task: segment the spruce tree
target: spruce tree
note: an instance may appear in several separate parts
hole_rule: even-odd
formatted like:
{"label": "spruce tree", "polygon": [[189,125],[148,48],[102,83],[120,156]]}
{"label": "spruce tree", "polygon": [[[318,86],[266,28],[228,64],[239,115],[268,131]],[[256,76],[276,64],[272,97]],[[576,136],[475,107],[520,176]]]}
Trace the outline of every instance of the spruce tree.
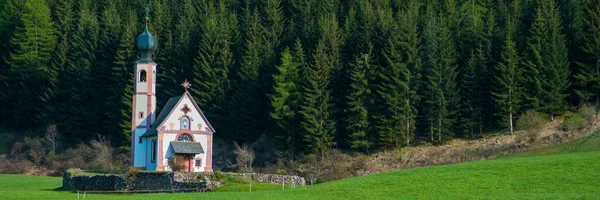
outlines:
{"label": "spruce tree", "polygon": [[[94,86],[90,87],[92,91],[92,102],[98,110],[98,113],[102,113],[101,118],[103,122],[101,130],[102,135],[111,135],[112,132],[118,132],[119,118],[108,117],[109,113],[120,112],[121,104],[120,100],[118,101],[107,101],[107,97],[111,95],[110,87],[109,86],[120,80],[111,79],[111,70],[114,65],[113,61],[117,53],[116,49],[118,49],[120,43],[119,39],[121,35],[121,18],[118,13],[116,0],[110,0],[105,4],[101,16],[98,49],[96,55],[97,59],[96,66],[92,67],[92,75],[97,82]],[[109,136],[108,139],[111,139],[116,145],[120,142]]]}
{"label": "spruce tree", "polygon": [[585,5],[583,23],[584,21],[584,43],[580,48],[591,58],[589,63],[581,62],[579,64],[581,68],[579,74],[575,75],[577,82],[576,84],[581,88],[575,92],[583,99],[588,100],[595,99],[596,108],[600,106],[600,0],[593,0]]}
{"label": "spruce tree", "polygon": [[10,42],[13,49],[8,58],[8,63],[10,67],[8,74],[3,76],[7,88],[3,93],[9,94],[4,97],[13,98],[13,112],[11,118],[14,118],[16,127],[23,126],[35,128],[41,126],[40,120],[35,117],[38,113],[44,112],[43,105],[44,102],[40,94],[48,90],[47,86],[51,88],[52,76],[46,76],[46,74],[54,74],[56,73],[51,66],[50,61],[56,45],[56,38],[50,11],[44,0],[33,0],[25,2],[23,13],[19,15],[20,26],[16,27],[15,33]]}
{"label": "spruce tree", "polygon": [[555,114],[565,110],[566,104],[567,90],[570,85],[568,78],[570,77],[568,54],[568,50],[563,32],[562,24],[559,11],[554,0],[550,1],[545,1],[543,5],[546,15],[548,35],[547,44],[544,48],[546,65],[548,67],[544,69],[543,91],[542,89],[543,101],[542,111],[550,115],[552,119]]}
{"label": "spruce tree", "polygon": [[194,84],[197,86],[190,89],[192,93],[201,107],[212,113],[219,105],[216,104],[223,103],[225,95],[230,90],[230,82],[228,77],[229,71],[233,61],[229,44],[233,39],[232,31],[226,22],[230,22],[230,17],[230,13],[224,8],[225,4],[215,5],[209,3],[208,7],[209,9],[207,15],[201,25],[202,33],[200,41],[198,56],[195,60],[194,69]]}
{"label": "spruce tree", "polygon": [[53,82],[48,89],[42,96],[46,103],[44,105],[47,111],[38,115],[48,123],[56,123],[55,119],[60,115],[62,109],[59,105],[69,96],[57,95],[60,94],[58,86],[58,75],[63,72],[67,62],[67,59],[70,53],[71,43],[70,39],[71,39],[75,22],[75,14],[73,2],[70,0],[61,0],[57,2],[55,14],[56,22],[55,26],[58,37],[57,38],[57,46],[53,56],[51,67],[58,73],[48,75],[52,76],[56,81]]}
{"label": "spruce tree", "polygon": [[90,1],[80,1],[77,26],[71,41],[72,52],[69,56],[63,73],[59,74],[59,87],[60,95],[70,97],[61,103],[62,113],[59,125],[63,135],[67,140],[69,144],[74,144],[83,139],[89,137],[95,137],[99,129],[98,124],[103,119],[98,116],[102,116],[101,111],[91,104],[90,97],[94,91],[92,83],[94,74],[92,73],[92,69],[95,65],[99,36],[99,23],[96,17],[93,6]]}
{"label": "spruce tree", "polygon": [[335,122],[330,118],[329,113],[330,108],[329,104],[330,93],[328,87],[332,63],[327,53],[328,49],[324,40],[321,40],[318,45],[313,56],[314,58],[314,64],[309,65],[306,69],[306,81],[304,79],[303,96],[300,113],[302,117],[301,122],[301,127],[303,131],[303,136],[305,144],[305,152],[319,152],[333,146],[335,133]]}
{"label": "spruce tree", "polygon": [[[503,46],[503,50],[501,54],[501,59],[495,69],[494,76],[494,92],[492,93],[494,96],[494,100],[497,106],[498,110],[496,113],[501,120],[502,127],[509,127],[511,135],[514,131],[514,122],[520,109],[523,93],[523,89],[524,79],[522,69],[519,65],[520,59],[518,55],[515,42],[513,40],[512,31],[507,31],[505,42]],[[511,29],[509,26],[507,29]]]}
{"label": "spruce tree", "polygon": [[[261,86],[259,78],[261,69],[264,65],[264,58],[262,54],[261,48],[265,41],[264,28],[261,23],[261,19],[257,10],[254,10],[247,28],[248,31],[245,40],[245,46],[242,58],[241,63],[236,73],[240,80],[236,85],[229,105],[228,114],[228,123],[235,124],[229,127],[228,133],[232,138],[236,138],[241,141],[248,141],[263,133],[264,128],[263,124],[268,116],[268,112],[261,112],[261,102],[265,102],[265,91]],[[250,134],[247,130],[253,130]]]}
{"label": "spruce tree", "polygon": [[428,69],[425,73],[426,78],[426,90],[425,103],[427,107],[427,118],[429,122],[429,129],[432,142],[435,133],[437,136],[437,142],[443,141],[442,134],[446,137],[452,137],[450,130],[455,121],[454,115],[456,111],[457,97],[456,79],[457,73],[457,68],[455,64],[456,59],[456,55],[454,47],[448,27],[446,26],[447,22],[443,15],[436,15],[432,5],[430,4],[427,9],[428,18],[424,30],[424,37],[425,43],[424,48],[427,53],[426,62]]}
{"label": "spruce tree", "polygon": [[371,98],[371,91],[369,88],[370,71],[372,70],[372,59],[370,52],[361,55],[357,55],[354,62],[350,66],[349,72],[350,76],[350,88],[347,97],[347,106],[345,111],[346,119],[346,131],[349,136],[349,143],[352,148],[362,149],[364,152],[368,152],[373,145],[373,137],[369,130],[369,110],[366,108],[369,106],[369,102]]}
{"label": "spruce tree", "polygon": [[280,129],[275,136],[279,143],[279,150],[286,152],[290,158],[294,158],[296,149],[298,144],[298,114],[300,99],[301,80],[300,71],[304,64],[303,50],[299,40],[298,40],[294,49],[294,54],[291,53],[289,49],[285,49],[282,54],[281,63],[277,68],[278,73],[274,74],[273,78],[275,82],[274,88],[274,92],[271,96],[271,102],[272,110],[270,114]]}
{"label": "spruce tree", "polygon": [[173,19],[176,14],[172,12],[172,2],[169,0],[154,0],[151,5],[151,10],[149,28],[150,32],[154,35],[158,44],[158,47],[153,54],[153,60],[158,64],[157,85],[157,91],[160,91],[160,94],[157,94],[157,108],[161,109],[168,100],[170,98],[177,95],[181,95],[174,88],[180,85],[181,80],[179,80],[177,72],[181,67],[174,63],[174,52],[175,52],[173,31],[174,27],[173,23],[174,19]]}
{"label": "spruce tree", "polygon": [[107,98],[107,101],[114,102],[115,110],[111,110],[107,112],[107,118],[116,120],[117,124],[108,135],[119,147],[126,149],[130,148],[130,144],[132,131],[131,117],[134,77],[134,62],[138,59],[137,49],[135,49],[135,38],[139,33],[136,27],[139,23],[138,17],[136,15],[133,11],[128,11],[125,15],[121,32],[119,46],[117,49],[110,75],[110,80],[115,80],[109,87],[110,94]]}
{"label": "spruce tree", "polygon": [[525,62],[525,71],[524,71],[526,95],[523,96],[524,100],[524,110],[535,110],[539,111],[541,102],[543,86],[542,82],[544,79],[543,69],[548,68],[544,59],[546,58],[543,48],[547,48],[546,44],[547,32],[546,20],[543,17],[541,8],[538,8],[535,20],[530,30],[531,34],[528,40],[527,46],[528,46],[527,60]]}

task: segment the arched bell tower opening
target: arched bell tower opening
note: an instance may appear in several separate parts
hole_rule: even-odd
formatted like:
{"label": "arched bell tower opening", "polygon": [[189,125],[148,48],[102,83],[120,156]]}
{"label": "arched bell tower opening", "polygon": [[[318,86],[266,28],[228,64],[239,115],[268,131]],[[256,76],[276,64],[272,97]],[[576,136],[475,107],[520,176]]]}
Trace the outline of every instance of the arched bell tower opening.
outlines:
{"label": "arched bell tower opening", "polygon": [[156,40],[153,35],[149,32],[148,27],[149,18],[146,18],[146,26],[144,30],[136,39],[136,45],[140,53],[140,58],[136,61],[134,83],[134,92],[132,106],[132,129],[131,142],[132,146],[131,153],[131,159],[133,167],[145,168],[146,164],[146,158],[145,151],[136,151],[136,149],[147,148],[152,145],[144,144],[147,142],[142,139],[142,135],[150,128],[151,124],[155,121],[156,115],[156,68],[157,64],[153,61],[152,56],[153,52],[157,49],[157,45]]}

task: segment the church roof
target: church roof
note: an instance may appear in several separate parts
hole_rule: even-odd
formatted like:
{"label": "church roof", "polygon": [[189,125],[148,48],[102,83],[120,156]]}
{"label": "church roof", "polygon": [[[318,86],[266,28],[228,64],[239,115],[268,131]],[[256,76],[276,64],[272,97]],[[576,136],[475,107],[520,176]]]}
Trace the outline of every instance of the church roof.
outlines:
{"label": "church roof", "polygon": [[206,125],[207,123],[209,129],[214,133],[216,132],[210,123],[209,123],[204,114],[192,97],[188,91],[184,91],[186,92],[181,96],[174,97],[169,99],[154,122],[152,124],[150,128],[146,133],[141,136],[143,137],[147,137],[157,135],[159,129],[167,118],[171,114],[173,109],[178,105],[181,100],[183,96],[187,96],[191,101],[193,105],[198,111],[201,116],[206,122]]}
{"label": "church roof", "polygon": [[202,148],[202,145],[198,142],[187,142],[171,141],[170,143],[175,153],[188,154],[203,154],[204,152]]}
{"label": "church roof", "polygon": [[142,137],[146,137],[156,135],[159,127],[167,117],[180,100],[182,96],[176,96],[178,97],[174,97],[170,98],[161,110],[161,112],[158,116],[155,121],[148,130]]}

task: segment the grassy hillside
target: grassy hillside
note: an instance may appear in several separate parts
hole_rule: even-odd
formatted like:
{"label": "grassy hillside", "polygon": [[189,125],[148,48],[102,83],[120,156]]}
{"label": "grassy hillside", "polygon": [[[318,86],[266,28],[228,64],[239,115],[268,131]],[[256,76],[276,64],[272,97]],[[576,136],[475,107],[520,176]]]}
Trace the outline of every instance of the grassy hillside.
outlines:
{"label": "grassy hillside", "polygon": [[572,153],[577,152],[581,152],[600,151],[600,129],[598,129],[586,136],[577,140],[565,142],[564,143],[552,144],[539,148],[517,153],[509,155],[505,157],[516,157],[537,156],[557,154]]}
{"label": "grassy hillside", "polygon": [[[475,198],[498,199],[590,199],[600,196],[600,156],[600,152],[582,152],[545,156],[507,158],[495,160],[439,166],[405,170],[358,177],[290,190],[280,191],[279,187],[263,187],[267,190],[249,193],[228,191],[224,192],[169,194],[88,194],[87,199],[190,199],[194,198],[225,199],[365,199],[369,198],[384,199],[412,198],[433,199],[468,199]],[[76,194],[69,191],[56,191],[61,184],[61,178],[49,177],[38,177],[23,175],[0,175],[0,199],[59,199],[76,198]]]}

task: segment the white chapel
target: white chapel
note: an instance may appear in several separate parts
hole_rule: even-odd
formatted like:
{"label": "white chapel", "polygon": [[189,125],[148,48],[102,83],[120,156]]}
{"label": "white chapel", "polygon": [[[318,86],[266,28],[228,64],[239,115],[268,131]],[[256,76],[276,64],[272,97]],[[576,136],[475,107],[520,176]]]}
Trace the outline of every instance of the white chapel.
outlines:
{"label": "white chapel", "polygon": [[183,159],[184,164],[183,171],[194,172],[212,172],[212,153],[213,135],[215,131],[188,91],[190,85],[186,80],[182,85],[185,89],[182,95],[170,98],[161,110],[157,118],[156,97],[157,64],[152,59],[152,54],[157,48],[156,38],[149,32],[146,22],[146,29],[136,38],[136,45],[140,52],[140,59],[136,61],[134,81],[135,86],[133,100],[132,113],[131,159],[133,167],[151,171],[173,171],[167,162],[170,157],[174,158]]}

